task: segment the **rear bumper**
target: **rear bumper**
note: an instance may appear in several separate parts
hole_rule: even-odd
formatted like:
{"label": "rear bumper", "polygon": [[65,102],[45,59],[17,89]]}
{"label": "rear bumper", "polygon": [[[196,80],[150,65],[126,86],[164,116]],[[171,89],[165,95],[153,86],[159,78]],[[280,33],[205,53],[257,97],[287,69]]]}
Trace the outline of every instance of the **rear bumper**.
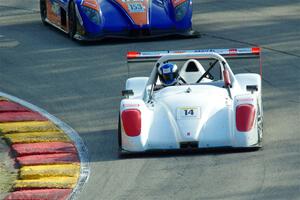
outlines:
{"label": "rear bumper", "polygon": [[229,151],[227,152],[234,151],[240,151],[257,150],[261,148],[262,148],[262,143],[261,141],[255,144],[248,146],[214,146],[204,147],[199,145],[199,142],[193,141],[195,142],[182,142],[178,144],[180,145],[167,145],[163,147],[159,148],[147,148],[143,147],[133,148],[131,148],[135,150],[127,150],[122,148],[118,151],[122,154],[146,153],[154,153],[175,152],[200,152],[219,151],[225,151],[223,152]]}
{"label": "rear bumper", "polygon": [[145,156],[150,155],[148,156],[163,155],[172,156],[172,155],[176,156],[176,155],[197,154],[216,154],[216,153],[220,154],[229,153],[248,152],[260,150],[263,147],[259,145],[252,145],[254,146],[244,147],[236,147],[228,146],[220,147],[200,148],[189,148],[169,149],[150,149],[143,151],[129,151],[121,149],[119,151],[119,155],[122,156]]}

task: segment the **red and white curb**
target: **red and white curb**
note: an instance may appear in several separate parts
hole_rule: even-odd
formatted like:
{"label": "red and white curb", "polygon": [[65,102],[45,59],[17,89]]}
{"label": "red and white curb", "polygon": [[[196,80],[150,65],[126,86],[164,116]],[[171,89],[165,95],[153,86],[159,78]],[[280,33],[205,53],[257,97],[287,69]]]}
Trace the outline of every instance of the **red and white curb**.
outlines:
{"label": "red and white curb", "polygon": [[[69,200],[75,199],[77,194],[83,189],[85,183],[88,181],[90,173],[90,168],[88,152],[87,148],[82,139],[75,130],[68,125],[46,111],[34,105],[16,97],[2,92],[0,92],[0,97],[7,99],[12,102],[19,104],[34,112],[38,113],[47,119],[54,124],[68,136],[76,148],[77,153],[79,157],[80,165],[80,172],[75,186],[69,189],[65,189],[65,191],[71,190],[71,192],[66,192],[67,196],[64,196],[63,191],[58,188],[54,188],[48,187],[43,188],[43,187],[39,188],[40,196],[33,196],[37,194],[35,194],[29,190],[26,194],[26,199],[30,199],[32,194],[32,199],[43,199],[43,191],[49,196],[45,199],[58,199],[55,197],[60,197],[59,199],[71,199]],[[38,143],[32,143],[32,147],[36,148],[32,151],[38,152],[40,151]],[[23,171],[23,176],[27,176],[29,177],[34,175],[27,173],[25,168]],[[32,168],[36,167],[40,170],[40,168],[44,166],[24,166],[27,167]],[[51,144],[59,146],[59,141]],[[18,149],[18,145],[19,144],[14,144],[14,148]],[[19,148],[19,152],[22,152],[22,148],[25,146],[20,145],[23,147]],[[53,150],[52,155],[55,155],[55,150]],[[28,161],[28,157],[32,165],[32,162],[30,160],[30,156],[27,156]],[[76,160],[76,158],[71,158],[71,160]],[[26,164],[26,159],[22,161]],[[52,168],[56,168],[52,164]],[[51,151],[50,148],[46,151]],[[50,160],[53,160],[50,155]],[[30,168],[27,172],[31,170]],[[18,193],[18,191],[15,192]]]}

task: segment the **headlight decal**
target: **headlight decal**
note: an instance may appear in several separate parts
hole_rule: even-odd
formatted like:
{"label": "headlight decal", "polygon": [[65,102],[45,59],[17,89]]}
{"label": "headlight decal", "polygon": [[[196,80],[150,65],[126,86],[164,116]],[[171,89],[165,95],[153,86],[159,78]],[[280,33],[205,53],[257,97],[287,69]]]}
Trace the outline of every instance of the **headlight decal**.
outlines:
{"label": "headlight decal", "polygon": [[84,0],[81,5],[95,10],[99,12],[100,8],[98,2],[95,0]]}
{"label": "headlight decal", "polygon": [[176,21],[180,21],[184,18],[187,13],[189,6],[189,1],[185,1],[175,7],[175,17]]}
{"label": "headlight decal", "polygon": [[82,10],[89,19],[92,22],[98,25],[101,23],[101,20],[99,11],[93,9],[89,7],[83,6],[82,5]]}
{"label": "headlight decal", "polygon": [[100,7],[97,1],[98,0],[82,0],[81,5],[81,9],[91,22],[98,25],[102,23],[100,12]]}

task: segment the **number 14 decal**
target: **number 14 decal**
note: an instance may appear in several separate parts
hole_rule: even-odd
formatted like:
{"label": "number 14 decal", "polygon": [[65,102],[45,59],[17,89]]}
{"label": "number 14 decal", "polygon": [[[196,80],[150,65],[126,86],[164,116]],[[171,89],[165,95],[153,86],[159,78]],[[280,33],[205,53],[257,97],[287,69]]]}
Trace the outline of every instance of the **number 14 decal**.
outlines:
{"label": "number 14 decal", "polygon": [[194,114],[194,110],[192,109],[186,109],[184,110],[185,116],[193,116]]}
{"label": "number 14 decal", "polygon": [[177,109],[177,119],[187,119],[196,118],[200,118],[200,107],[180,107],[178,108]]}

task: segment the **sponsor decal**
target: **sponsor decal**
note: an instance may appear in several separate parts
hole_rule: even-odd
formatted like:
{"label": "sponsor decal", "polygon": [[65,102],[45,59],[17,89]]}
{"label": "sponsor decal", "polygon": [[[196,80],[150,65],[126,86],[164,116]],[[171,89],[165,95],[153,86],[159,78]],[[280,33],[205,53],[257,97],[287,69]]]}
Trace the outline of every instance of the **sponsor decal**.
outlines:
{"label": "sponsor decal", "polygon": [[229,49],[229,54],[233,55],[237,54],[237,49]]}
{"label": "sponsor decal", "polygon": [[149,0],[115,0],[127,13],[130,17],[132,19],[133,23],[139,26],[142,26],[148,24],[148,16]]}
{"label": "sponsor decal", "polygon": [[145,12],[145,8],[142,3],[130,3],[129,2],[128,7],[129,12],[134,13],[138,13]]}
{"label": "sponsor decal", "polygon": [[156,51],[154,52],[141,52],[141,54],[139,55],[144,56],[151,56],[164,55],[168,54],[168,51]]}
{"label": "sponsor decal", "polygon": [[141,105],[137,104],[123,104],[123,107],[139,107]]}
{"label": "sponsor decal", "polygon": [[239,99],[236,101],[240,102],[249,101],[253,101],[255,99],[251,98],[246,98],[242,99]]}
{"label": "sponsor decal", "polygon": [[161,69],[163,70],[163,74],[171,73],[172,72],[170,68],[164,69],[166,68]]}

